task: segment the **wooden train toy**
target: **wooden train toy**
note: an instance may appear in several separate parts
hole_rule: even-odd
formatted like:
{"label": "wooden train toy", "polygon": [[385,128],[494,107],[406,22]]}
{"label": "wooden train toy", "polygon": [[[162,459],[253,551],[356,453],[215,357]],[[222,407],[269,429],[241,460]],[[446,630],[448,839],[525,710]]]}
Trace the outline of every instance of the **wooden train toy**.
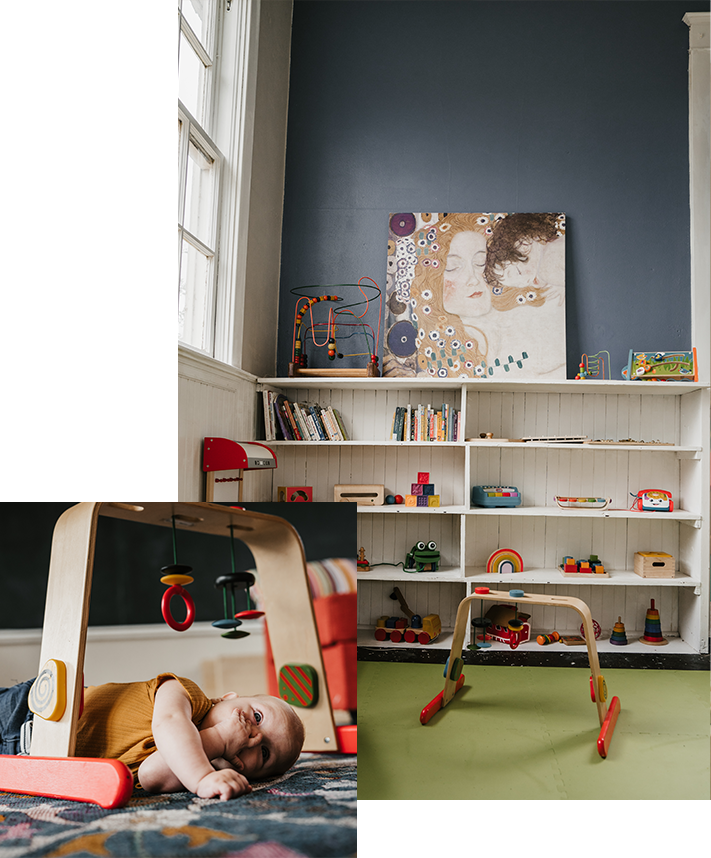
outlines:
{"label": "wooden train toy", "polygon": [[395,587],[389,598],[399,601],[402,611],[406,614],[407,618],[383,615],[376,621],[375,636],[376,640],[381,641],[388,640],[393,643],[405,642],[426,645],[435,640],[441,633],[441,622],[438,614],[430,614],[423,617],[411,611],[399,588]]}

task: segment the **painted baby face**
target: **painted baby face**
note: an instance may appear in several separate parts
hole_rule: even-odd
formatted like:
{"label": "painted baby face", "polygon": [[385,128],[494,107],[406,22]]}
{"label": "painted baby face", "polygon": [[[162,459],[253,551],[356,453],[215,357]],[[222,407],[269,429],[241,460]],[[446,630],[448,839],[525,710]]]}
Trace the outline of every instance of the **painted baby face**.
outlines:
{"label": "painted baby face", "polygon": [[484,315],[491,310],[491,292],[484,279],[483,274],[486,258],[486,240],[483,234],[470,231],[463,231],[456,234],[452,240],[447,257],[443,277],[443,306],[447,312],[459,315],[462,319]]}
{"label": "painted baby face", "polygon": [[547,243],[543,243],[529,239],[521,239],[516,249],[528,259],[524,261],[512,261],[505,264],[498,274],[502,285],[508,287],[525,288],[535,286],[550,286],[565,287],[565,247],[563,238],[559,238]]}
{"label": "painted baby face", "polygon": [[202,729],[229,719],[235,709],[239,711],[252,726],[251,735],[261,734],[261,741],[252,747],[242,749],[236,757],[227,761],[234,769],[249,779],[263,779],[285,771],[293,761],[296,751],[292,722],[289,717],[288,704],[275,697],[264,695],[252,697],[241,697],[231,691],[216,703],[201,724]]}

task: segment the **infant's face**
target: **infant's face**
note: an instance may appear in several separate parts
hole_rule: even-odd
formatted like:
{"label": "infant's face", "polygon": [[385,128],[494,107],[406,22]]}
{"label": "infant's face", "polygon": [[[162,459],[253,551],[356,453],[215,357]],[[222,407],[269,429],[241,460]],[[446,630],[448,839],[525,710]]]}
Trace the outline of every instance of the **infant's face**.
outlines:
{"label": "infant's face", "polygon": [[241,697],[230,691],[213,708],[201,726],[211,726],[231,718],[233,711],[238,710],[252,726],[251,735],[261,733],[261,741],[252,747],[242,749],[234,758],[226,761],[234,768],[248,779],[263,779],[284,771],[293,757],[291,734],[285,708],[286,704],[277,698],[269,696]]}

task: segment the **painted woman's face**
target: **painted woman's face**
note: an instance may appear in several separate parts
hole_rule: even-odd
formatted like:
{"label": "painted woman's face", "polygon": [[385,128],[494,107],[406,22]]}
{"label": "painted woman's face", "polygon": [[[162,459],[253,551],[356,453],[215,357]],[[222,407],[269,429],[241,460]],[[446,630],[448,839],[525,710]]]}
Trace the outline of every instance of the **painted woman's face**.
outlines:
{"label": "painted woman's face", "polygon": [[491,308],[491,292],[484,279],[483,274],[486,258],[486,240],[483,234],[471,231],[463,231],[456,234],[452,240],[446,261],[443,277],[443,307],[449,313],[456,314],[463,318],[480,316],[489,312]]}
{"label": "painted woman's face", "polygon": [[559,238],[547,243],[543,243],[529,239],[523,239],[517,246],[517,250],[523,255],[527,257],[526,261],[516,262],[512,261],[506,264],[500,274],[500,280],[501,284],[508,287],[525,288],[532,286],[552,286],[565,287],[565,245],[563,239]]}

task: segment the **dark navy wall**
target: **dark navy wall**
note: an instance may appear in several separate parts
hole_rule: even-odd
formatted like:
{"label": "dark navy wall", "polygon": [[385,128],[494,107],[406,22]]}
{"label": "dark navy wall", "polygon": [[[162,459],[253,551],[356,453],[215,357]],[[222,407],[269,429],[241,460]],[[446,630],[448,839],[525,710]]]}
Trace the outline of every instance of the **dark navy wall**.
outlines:
{"label": "dark navy wall", "polygon": [[[412,211],[561,211],[567,214],[567,377],[574,377],[581,354],[609,350],[616,379],[629,351],[690,348],[688,137],[688,28],[682,19],[685,12],[708,10],[708,2],[649,0],[626,2],[479,0],[362,0],[358,2],[296,0],[294,6],[279,325],[278,373],[285,376],[291,350],[295,298],[289,290],[312,284],[355,283],[362,275],[376,279],[384,294],[388,213]],[[310,348],[311,365],[329,366],[324,350]],[[377,328],[374,310],[367,318]]]}

